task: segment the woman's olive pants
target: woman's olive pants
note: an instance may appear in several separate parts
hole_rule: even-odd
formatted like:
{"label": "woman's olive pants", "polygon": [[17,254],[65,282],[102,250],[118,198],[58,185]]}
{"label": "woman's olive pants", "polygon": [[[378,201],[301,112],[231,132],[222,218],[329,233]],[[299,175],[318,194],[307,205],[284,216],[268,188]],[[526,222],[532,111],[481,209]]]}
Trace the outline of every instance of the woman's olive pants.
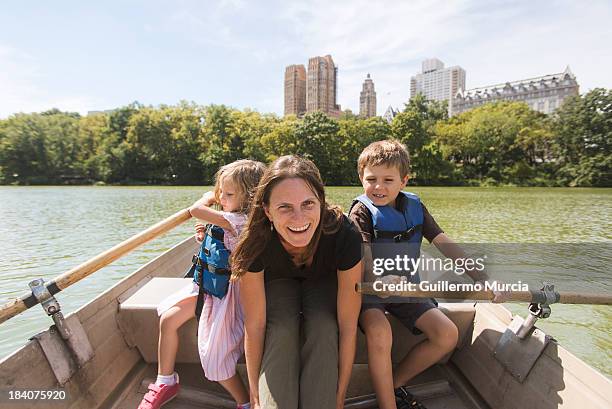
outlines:
{"label": "woman's olive pants", "polygon": [[263,409],[334,409],[338,375],[338,329],[336,315],[337,281],[335,276],[323,279],[309,279],[300,281],[295,279],[279,279],[266,283],[266,304],[267,325],[264,350],[260,374],[259,389],[260,402]]}

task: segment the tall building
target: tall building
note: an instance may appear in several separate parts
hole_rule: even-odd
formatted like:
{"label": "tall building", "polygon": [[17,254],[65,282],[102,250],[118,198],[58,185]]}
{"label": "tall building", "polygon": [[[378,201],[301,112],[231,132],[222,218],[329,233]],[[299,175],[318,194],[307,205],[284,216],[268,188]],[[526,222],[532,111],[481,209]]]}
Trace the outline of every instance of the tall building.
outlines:
{"label": "tall building", "polygon": [[367,118],[370,117],[376,116],[376,94],[373,81],[370,77],[369,72],[363,84],[362,90],[360,94],[360,116]]}
{"label": "tall building", "polygon": [[286,67],[284,85],[284,115],[292,115],[302,116],[306,111],[306,71],[304,65],[291,65]]}
{"label": "tall building", "polygon": [[330,55],[322,57],[313,57],[309,59],[308,68],[306,90],[307,88],[306,99],[306,112],[321,111],[333,117],[338,117],[340,113],[340,106],[336,104],[337,98],[337,69]]}
{"label": "tall building", "polygon": [[466,74],[465,70],[458,66],[445,68],[443,62],[438,59],[435,58],[423,60],[421,73],[411,77],[411,87],[410,94],[411,98],[415,97],[418,93],[424,95],[427,99],[439,101],[448,101],[448,110],[450,116],[453,109],[453,99],[460,89],[465,89],[465,84]]}
{"label": "tall building", "polygon": [[567,97],[579,94],[579,86],[568,65],[564,72],[533,78],[466,90],[459,90],[453,102],[453,115],[469,110],[482,104],[504,100],[511,101],[522,101],[526,103],[533,109],[546,114],[554,112],[563,102]]}

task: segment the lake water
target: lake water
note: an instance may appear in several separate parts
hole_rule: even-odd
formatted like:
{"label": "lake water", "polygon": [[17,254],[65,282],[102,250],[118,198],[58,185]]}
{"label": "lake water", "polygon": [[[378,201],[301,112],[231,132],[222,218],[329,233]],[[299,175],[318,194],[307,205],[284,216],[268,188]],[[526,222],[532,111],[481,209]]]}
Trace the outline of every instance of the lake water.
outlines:
{"label": "lake water", "polygon": [[[0,187],[0,305],[27,291],[29,281],[40,276],[47,281],[190,204],[207,189],[202,187]],[[601,249],[612,248],[612,189],[526,188],[485,188],[423,187],[410,189],[419,195],[441,227],[456,241],[468,243],[593,243]],[[538,322],[538,326],[558,340],[562,345],[606,375],[612,378],[612,307],[552,305],[552,317]],[[192,233],[193,223],[188,222],[56,295],[66,316],[152,258]],[[18,316],[0,325],[0,357],[7,355],[25,343],[30,336],[48,327],[51,321],[38,305]],[[581,271],[566,268],[558,279],[589,282],[587,287],[609,292],[612,272],[607,266],[611,260],[605,256],[591,269],[588,277]],[[352,198],[360,193],[360,187],[348,188],[328,188],[328,200],[347,210]],[[508,306],[513,313],[525,315],[527,305],[513,304]]]}

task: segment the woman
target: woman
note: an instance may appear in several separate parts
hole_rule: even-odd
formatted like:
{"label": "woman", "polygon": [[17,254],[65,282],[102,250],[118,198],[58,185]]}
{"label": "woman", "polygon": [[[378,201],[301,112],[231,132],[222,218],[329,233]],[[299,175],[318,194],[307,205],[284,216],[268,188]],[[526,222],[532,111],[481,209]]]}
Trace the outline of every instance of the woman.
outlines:
{"label": "woman", "polygon": [[[245,351],[251,398],[253,408],[310,409],[342,408],[348,385],[355,353],[357,322],[361,300],[354,286],[361,278],[361,236],[338,208],[326,204],[323,184],[318,169],[311,161],[295,156],[282,156],[272,163],[260,181],[244,233],[232,256],[232,269],[235,279],[241,278],[241,301],[245,316]],[[302,336],[299,328],[302,320]]]}

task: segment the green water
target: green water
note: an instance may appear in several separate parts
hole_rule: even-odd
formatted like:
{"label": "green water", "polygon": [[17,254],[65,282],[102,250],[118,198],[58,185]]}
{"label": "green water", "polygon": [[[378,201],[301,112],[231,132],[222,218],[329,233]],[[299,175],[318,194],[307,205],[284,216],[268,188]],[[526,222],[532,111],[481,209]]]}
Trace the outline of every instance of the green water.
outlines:
{"label": "green water", "polygon": [[[42,277],[48,280],[58,275],[188,205],[201,196],[205,188],[199,187],[0,187],[0,304],[22,294],[31,279]],[[612,189],[518,188],[423,188],[409,189],[420,195],[430,212],[447,234],[461,243],[600,243],[605,246],[612,245]],[[550,319],[539,321],[538,326],[556,338],[562,345],[606,375],[612,377],[612,308],[606,307],[555,305]],[[75,310],[155,256],[191,233],[193,224],[188,222],[57,295],[65,314]],[[7,355],[25,343],[29,336],[48,327],[50,320],[38,306],[0,325],[0,357]],[[347,210],[352,198],[361,192],[356,188],[327,188],[328,200]],[[599,282],[592,283],[609,292],[612,271],[598,271]],[[515,304],[508,306],[513,313],[524,315],[527,305]],[[564,277],[576,280],[585,279],[577,273],[575,277]]]}

